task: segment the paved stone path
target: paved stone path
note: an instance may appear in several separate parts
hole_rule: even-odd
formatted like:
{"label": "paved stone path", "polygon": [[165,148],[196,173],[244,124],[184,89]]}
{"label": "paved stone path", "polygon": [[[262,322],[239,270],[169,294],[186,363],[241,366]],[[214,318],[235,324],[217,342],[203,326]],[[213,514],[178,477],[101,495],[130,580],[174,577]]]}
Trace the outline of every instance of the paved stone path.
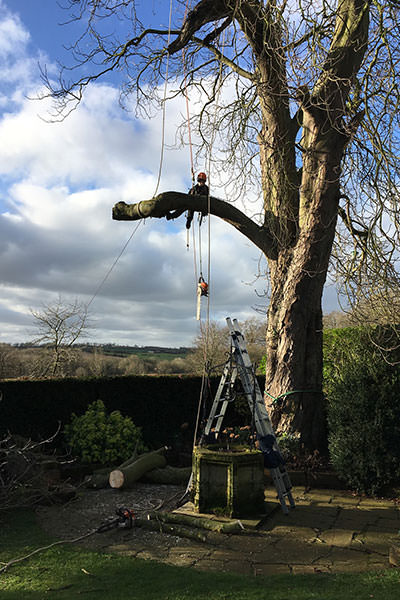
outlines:
{"label": "paved stone path", "polygon": [[389,568],[389,550],[392,543],[399,541],[400,517],[399,509],[393,501],[364,498],[345,492],[329,490],[313,490],[305,493],[303,488],[294,488],[296,508],[286,517],[277,506],[273,491],[266,492],[267,506],[270,513],[257,530],[245,530],[238,534],[208,534],[206,543],[194,542],[180,538],[157,544],[151,543],[152,531],[141,537],[133,530],[103,546],[107,550],[181,566],[190,566],[200,570],[233,571],[240,574],[267,575],[275,573],[356,572]]}

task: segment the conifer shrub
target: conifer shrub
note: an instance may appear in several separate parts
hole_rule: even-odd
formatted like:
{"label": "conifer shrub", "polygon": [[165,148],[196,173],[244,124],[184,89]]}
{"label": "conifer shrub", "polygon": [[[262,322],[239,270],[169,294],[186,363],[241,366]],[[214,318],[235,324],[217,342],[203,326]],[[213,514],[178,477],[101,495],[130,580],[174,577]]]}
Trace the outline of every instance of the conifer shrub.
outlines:
{"label": "conifer shrub", "polygon": [[99,399],[88,406],[86,412],[78,417],[74,412],[71,418],[71,423],[65,427],[65,436],[73,456],[85,463],[118,464],[126,460],[133,454],[135,450],[139,453],[145,450],[140,428],[135,425],[130,417],[125,417],[117,410],[107,414],[103,401]]}
{"label": "conifer shrub", "polygon": [[[400,476],[400,368],[398,364],[391,364],[374,341],[379,333],[381,345],[384,341],[381,327],[379,331],[368,328],[347,328],[327,331],[324,336],[324,384],[327,397],[330,458],[337,473],[353,490],[373,494],[379,492],[384,486],[396,482]],[[391,355],[392,363],[396,363],[396,356]]]}

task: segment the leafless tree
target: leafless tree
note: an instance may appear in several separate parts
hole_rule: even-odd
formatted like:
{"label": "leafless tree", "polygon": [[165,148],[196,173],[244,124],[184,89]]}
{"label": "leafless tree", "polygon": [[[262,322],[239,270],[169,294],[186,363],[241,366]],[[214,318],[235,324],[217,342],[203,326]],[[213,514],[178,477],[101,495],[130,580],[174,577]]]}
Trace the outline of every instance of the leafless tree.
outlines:
{"label": "leafless tree", "polygon": [[[205,363],[208,362],[207,367],[212,375],[218,375],[222,373],[225,363],[229,360],[230,352],[230,339],[228,327],[213,321],[208,324],[202,325],[199,334],[195,339],[193,345],[193,349],[188,355],[185,361],[190,372],[200,375],[204,373]],[[240,326],[241,330],[245,337],[248,353],[256,368],[262,357],[265,353],[265,323],[261,319],[253,318],[245,320]]]}
{"label": "leafless tree", "polygon": [[346,312],[337,311],[333,311],[330,313],[324,314],[323,319],[323,324],[324,330],[329,329],[335,329],[348,327],[354,324],[350,314]]}
{"label": "leafless tree", "polygon": [[60,116],[78,104],[87,85],[113,72],[121,78],[121,102],[135,97],[138,110],[149,114],[163,102],[163,85],[168,55],[169,96],[196,93],[203,99],[197,122],[204,147],[218,148],[218,171],[235,173],[234,192],[245,202],[249,186],[258,185],[262,199],[259,215],[252,204],[240,210],[228,202],[215,198],[193,197],[172,191],[134,205],[116,204],[114,219],[164,218],[172,208],[207,210],[233,225],[253,242],[267,258],[270,296],[266,340],[266,390],[271,397],[295,391],[270,407],[273,423],[282,431],[300,432],[302,441],[309,448],[321,447],[325,440],[322,387],[322,322],[321,299],[331,257],[341,282],[356,302],[361,289],[375,289],[384,274],[388,290],[398,285],[399,163],[399,5],[397,0],[292,0],[199,0],[184,14],[184,0],[175,0],[173,27],[156,27],[144,22],[140,4],[132,0],[68,0],[74,18],[83,25],[82,35],[72,47],[75,71],[62,70],[59,86],[49,83]]}
{"label": "leafless tree", "polygon": [[35,375],[42,377],[48,375],[54,376],[58,375],[62,376],[68,363],[74,358],[73,347],[77,340],[85,335],[89,326],[87,307],[76,299],[73,303],[64,302],[60,296],[55,303],[43,305],[41,310],[31,310],[37,335],[33,343],[43,345],[48,351],[48,355],[35,366]]}
{"label": "leafless tree", "polygon": [[20,358],[16,349],[12,346],[10,344],[0,343],[0,379],[10,378],[17,377],[21,374],[22,367],[21,363]]}

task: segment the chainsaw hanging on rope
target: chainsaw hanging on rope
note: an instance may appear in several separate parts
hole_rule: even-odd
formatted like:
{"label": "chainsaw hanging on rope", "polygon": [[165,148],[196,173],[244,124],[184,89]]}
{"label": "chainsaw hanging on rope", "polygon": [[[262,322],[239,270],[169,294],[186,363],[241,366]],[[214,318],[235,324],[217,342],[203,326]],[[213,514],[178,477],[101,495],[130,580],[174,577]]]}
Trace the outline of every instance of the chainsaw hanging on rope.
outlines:
{"label": "chainsaw hanging on rope", "polygon": [[204,297],[208,297],[208,285],[204,279],[201,273],[198,281],[197,290],[197,311],[196,318],[199,322],[200,319],[201,307],[201,298]]}

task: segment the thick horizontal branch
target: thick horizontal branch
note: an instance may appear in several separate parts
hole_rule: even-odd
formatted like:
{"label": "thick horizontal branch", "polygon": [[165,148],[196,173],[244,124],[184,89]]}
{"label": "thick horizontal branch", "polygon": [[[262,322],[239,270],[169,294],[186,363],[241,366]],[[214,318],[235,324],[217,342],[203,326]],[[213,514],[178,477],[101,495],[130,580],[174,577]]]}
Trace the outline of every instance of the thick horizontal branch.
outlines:
{"label": "thick horizontal branch", "polygon": [[176,53],[187,45],[195,33],[201,29],[201,27],[213,21],[216,21],[230,16],[232,12],[232,8],[226,0],[200,0],[188,14],[187,17],[177,38],[171,42],[167,50],[171,55]]}
{"label": "thick horizontal branch", "polygon": [[267,257],[272,259],[276,258],[276,251],[272,242],[272,238],[266,227],[260,226],[231,204],[214,197],[210,197],[210,203],[207,196],[199,196],[173,191],[167,191],[151,199],[134,204],[127,204],[119,201],[113,208],[113,220],[128,220],[132,221],[150,217],[159,218],[165,217],[173,210],[192,210],[207,214],[210,207],[210,214],[217,216],[237,229],[260,249]]}

